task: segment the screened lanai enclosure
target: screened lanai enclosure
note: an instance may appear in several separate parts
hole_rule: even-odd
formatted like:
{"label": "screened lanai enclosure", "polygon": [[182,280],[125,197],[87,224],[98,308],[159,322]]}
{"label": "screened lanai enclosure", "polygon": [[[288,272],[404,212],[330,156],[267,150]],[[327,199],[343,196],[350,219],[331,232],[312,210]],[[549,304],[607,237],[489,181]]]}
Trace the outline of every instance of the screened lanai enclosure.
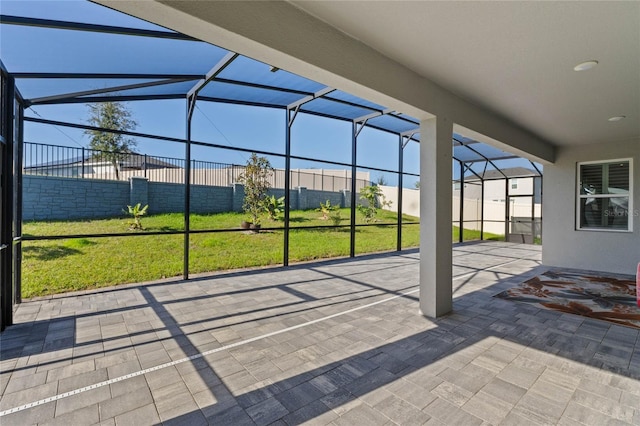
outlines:
{"label": "screened lanai enclosure", "polygon": [[[243,267],[282,265],[320,258],[353,256],[378,251],[401,250],[419,246],[419,216],[419,163],[420,123],[417,119],[267,64],[88,2],[62,8],[46,2],[35,8],[24,2],[3,2],[1,19],[2,103],[2,163],[1,232],[2,328],[12,323],[12,310],[21,298],[166,278],[188,279],[197,274]],[[541,166],[458,134],[452,142],[454,162],[453,237],[455,241],[489,238],[532,243],[541,241]],[[241,226],[245,189],[242,178],[252,153],[269,160],[271,167],[269,196],[283,201],[275,219],[262,219],[260,232],[248,231]],[[87,120],[87,105],[116,101],[127,107],[138,126],[127,130],[91,125]],[[90,132],[113,133],[133,142],[129,150],[114,152],[89,147]],[[128,206],[149,205],[142,230],[128,230]],[[370,205],[364,194],[374,188],[377,214],[370,218],[362,213]],[[328,207],[331,218],[323,217],[321,205]]]}

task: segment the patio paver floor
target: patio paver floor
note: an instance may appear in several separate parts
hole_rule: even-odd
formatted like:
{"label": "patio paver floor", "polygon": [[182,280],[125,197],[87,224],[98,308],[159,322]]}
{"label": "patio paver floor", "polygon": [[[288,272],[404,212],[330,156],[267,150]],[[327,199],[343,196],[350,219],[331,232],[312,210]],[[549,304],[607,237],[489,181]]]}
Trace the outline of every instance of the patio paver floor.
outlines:
{"label": "patio paver floor", "polygon": [[540,264],[541,247],[484,241],[454,246],[454,313],[432,321],[418,312],[418,252],[410,251],[256,271],[236,272],[191,280],[127,286],[24,302],[15,313],[16,324],[0,335],[0,407],[2,424],[99,424],[226,424],[409,425],[556,424],[569,425],[640,424],[640,331],[629,328],[498,299],[491,296],[546,270]]}

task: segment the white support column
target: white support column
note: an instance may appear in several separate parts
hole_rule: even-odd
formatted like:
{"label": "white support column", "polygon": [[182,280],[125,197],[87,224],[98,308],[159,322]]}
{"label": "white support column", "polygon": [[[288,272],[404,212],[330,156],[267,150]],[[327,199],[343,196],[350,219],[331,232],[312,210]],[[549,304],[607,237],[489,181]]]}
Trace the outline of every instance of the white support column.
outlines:
{"label": "white support column", "polygon": [[453,123],[443,116],[421,121],[420,136],[420,187],[421,191],[420,202],[420,309],[423,315],[430,317],[443,316],[452,310],[452,239],[451,235],[452,223],[452,146]]}

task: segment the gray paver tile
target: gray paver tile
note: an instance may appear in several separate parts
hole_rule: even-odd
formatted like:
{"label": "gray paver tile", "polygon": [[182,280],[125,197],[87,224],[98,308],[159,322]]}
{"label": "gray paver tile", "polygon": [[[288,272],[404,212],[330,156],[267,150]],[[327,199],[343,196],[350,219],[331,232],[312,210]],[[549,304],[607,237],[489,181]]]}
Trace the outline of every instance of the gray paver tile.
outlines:
{"label": "gray paver tile", "polygon": [[454,384],[447,382],[443,382],[431,391],[432,394],[445,400],[455,405],[460,407],[470,399],[474,394]]}
{"label": "gray paver tile", "polygon": [[[493,376],[489,374],[482,376],[469,375],[461,371],[454,370],[448,368],[437,376],[471,393],[475,393],[488,383],[490,382]],[[469,364],[470,368],[466,371],[472,370],[476,371],[480,369],[472,364]]]}
{"label": "gray paver tile", "polygon": [[376,410],[382,413],[396,424],[403,425],[421,424],[428,420],[428,415],[413,405],[394,395],[391,395],[374,406]]}
{"label": "gray paver tile", "polygon": [[99,370],[91,371],[70,376],[58,382],[58,393],[63,393],[89,386],[107,380],[108,378],[106,369],[101,369]]}
{"label": "gray paver tile", "polygon": [[326,375],[320,375],[310,380],[309,383],[317,389],[324,394],[328,394],[336,390],[337,388],[327,377]]}
{"label": "gray paver tile", "polygon": [[37,406],[33,408],[10,414],[2,417],[1,422],[2,426],[21,426],[42,423],[53,420],[55,413],[55,402],[51,402]]}
{"label": "gray paver tile", "polygon": [[139,376],[113,383],[108,386],[110,386],[111,394],[113,398],[117,397],[121,395],[134,392],[138,390],[147,389],[148,387],[147,383],[144,376]]}
{"label": "gray paver tile", "polygon": [[69,396],[61,399],[56,402],[56,417],[60,416],[91,405],[107,400],[111,398],[110,390],[108,386],[103,386],[98,388],[89,390],[78,394]]}
{"label": "gray paver tile", "polygon": [[614,387],[609,386],[605,384],[594,381],[589,378],[583,377],[578,385],[578,389],[590,392],[604,398],[610,399],[614,401],[619,401],[622,391]]}
{"label": "gray paver tile", "polygon": [[438,397],[426,391],[427,390],[407,380],[401,379],[386,386],[385,389],[403,400],[420,409],[422,409],[432,402],[432,401]]}
{"label": "gray paver tile", "polygon": [[606,424],[610,418],[604,414],[590,408],[577,403],[572,400],[568,405],[564,414],[563,415],[587,425],[592,424],[594,425],[599,424]]}
{"label": "gray paver tile", "polygon": [[270,424],[290,413],[276,398],[269,398],[247,408],[246,412],[257,425],[265,425]]}
{"label": "gray paver tile", "polygon": [[206,426],[210,423],[208,421],[200,410],[195,410],[190,412],[182,414],[176,417],[166,419],[162,421],[162,424],[168,426],[180,426],[184,425],[195,426]]}
{"label": "gray paver tile", "polygon": [[552,400],[534,392],[527,392],[518,402],[513,409],[513,412],[529,420],[543,424],[553,424],[557,422],[565,410],[566,404],[557,404],[556,401]]}
{"label": "gray paver tile", "polygon": [[182,382],[182,378],[174,366],[170,366],[162,369],[152,371],[145,374],[145,377],[148,384],[152,391],[175,383]]}
{"label": "gray paver tile", "polygon": [[578,389],[572,399],[572,401],[589,408],[604,414],[613,419],[620,420],[628,423],[632,423],[634,415],[634,407],[637,409],[640,405],[640,397],[635,396],[635,401],[630,403],[634,405],[625,405],[624,403],[611,400],[589,392]]}
{"label": "gray paver tile", "polygon": [[492,396],[482,391],[480,391],[468,400],[462,407],[465,411],[491,424],[496,425],[500,424],[506,417],[513,407],[513,405]]}
{"label": "gray paver tile", "polygon": [[545,397],[554,401],[559,404],[566,405],[572,397],[574,393],[574,391],[554,384],[545,380],[539,379],[528,389],[539,394]]}
{"label": "gray paver tile", "polygon": [[381,413],[373,408],[370,407],[365,404],[361,404],[352,408],[338,418],[333,423],[339,426],[364,425],[375,426],[381,426],[386,424],[390,420],[385,416],[381,415]]}
{"label": "gray paver tile", "polygon": [[527,417],[521,416],[513,411],[511,411],[500,424],[502,426],[539,426],[545,424],[533,420]]}
{"label": "gray paver tile", "polygon": [[277,395],[275,397],[289,412],[293,412],[319,399],[325,395],[322,392],[308,382],[306,382]]}
{"label": "gray paver tile", "polygon": [[132,360],[108,367],[107,370],[109,379],[117,378],[123,376],[140,371],[141,369],[140,365],[137,359]]}
{"label": "gray paver tile", "polygon": [[98,404],[94,404],[89,406],[81,408],[63,415],[57,416],[53,419],[47,422],[39,423],[39,425],[54,426],[87,425],[91,425],[99,422],[99,411]]}
{"label": "gray paver tile", "polygon": [[207,418],[211,424],[228,425],[249,425],[253,424],[253,420],[249,416],[246,411],[237,405],[232,405],[224,410],[217,412],[207,416]]}
{"label": "gray paver tile", "polygon": [[338,415],[321,402],[319,401],[315,401],[310,404],[303,407],[294,412],[287,415],[282,418],[285,424],[290,425],[306,424],[307,425],[315,425],[320,426],[329,424],[338,418]]}
{"label": "gray paver tile", "polygon": [[482,420],[475,416],[463,410],[457,406],[441,398],[437,398],[430,404],[422,410],[432,417],[433,417],[445,424],[451,424],[478,425],[482,424]]}
{"label": "gray paver tile", "polygon": [[60,380],[96,370],[95,365],[95,361],[92,359],[90,359],[71,364],[71,365],[63,367],[57,369],[53,369],[48,371],[47,378],[47,382],[51,382],[53,381]]}
{"label": "gray paver tile", "polygon": [[350,409],[355,406],[363,404],[361,400],[357,400],[355,396],[345,389],[339,389],[321,398],[320,401],[326,405],[339,415],[342,414]]}
{"label": "gray paver tile", "polygon": [[100,418],[102,420],[115,417],[122,414],[145,406],[154,402],[152,395],[148,388],[145,387],[136,389],[132,392],[121,394],[99,403]]}
{"label": "gray paver tile", "polygon": [[41,385],[45,383],[47,378],[47,371],[43,372],[40,372],[33,374],[15,377],[10,378],[6,387],[5,392],[9,394],[15,392],[20,391],[37,386]]}
{"label": "gray paver tile", "polygon": [[[92,426],[115,426],[116,424],[115,419],[108,419],[95,424]],[[143,423],[139,423],[137,424],[141,424]]]}
{"label": "gray paver tile", "polygon": [[242,370],[222,378],[221,380],[224,385],[228,387],[231,391],[235,392],[239,392],[243,389],[256,384],[258,380],[246,370],[242,369]]}
{"label": "gray paver tile", "polygon": [[115,417],[115,424],[118,426],[126,426],[133,425],[138,426],[153,425],[157,425],[160,421],[156,408],[152,403],[147,405]]}
{"label": "gray paver tile", "polygon": [[162,421],[186,415],[194,411],[199,410],[199,408],[192,396],[188,391],[186,387],[183,383],[179,383],[162,388],[160,390],[153,392],[153,397],[158,412]]}
{"label": "gray paver tile", "polygon": [[374,390],[370,392],[359,397],[359,400],[372,407],[373,407],[385,399],[394,396],[394,395],[385,388],[387,387],[383,387]]}
{"label": "gray paver tile", "polygon": [[521,368],[517,367],[513,365],[507,365],[503,370],[498,373],[497,377],[505,381],[513,384],[520,387],[524,388],[528,388],[536,381],[540,374]]}
{"label": "gray paver tile", "polygon": [[5,410],[10,409],[37,401],[49,397],[56,395],[57,387],[57,383],[48,383],[11,393],[5,393],[0,401],[0,409]]}

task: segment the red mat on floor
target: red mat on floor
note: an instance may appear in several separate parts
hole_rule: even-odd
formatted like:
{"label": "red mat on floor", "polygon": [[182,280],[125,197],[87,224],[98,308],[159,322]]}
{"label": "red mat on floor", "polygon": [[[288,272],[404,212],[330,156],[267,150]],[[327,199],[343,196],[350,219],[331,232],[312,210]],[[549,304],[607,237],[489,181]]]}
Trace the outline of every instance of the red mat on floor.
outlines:
{"label": "red mat on floor", "polygon": [[552,270],[546,272],[523,283],[518,286],[500,293],[494,296],[508,300],[530,303],[543,308],[593,318],[640,329],[640,309],[636,304],[636,286],[635,277],[622,275],[610,275],[602,276],[596,272],[576,272]]}

